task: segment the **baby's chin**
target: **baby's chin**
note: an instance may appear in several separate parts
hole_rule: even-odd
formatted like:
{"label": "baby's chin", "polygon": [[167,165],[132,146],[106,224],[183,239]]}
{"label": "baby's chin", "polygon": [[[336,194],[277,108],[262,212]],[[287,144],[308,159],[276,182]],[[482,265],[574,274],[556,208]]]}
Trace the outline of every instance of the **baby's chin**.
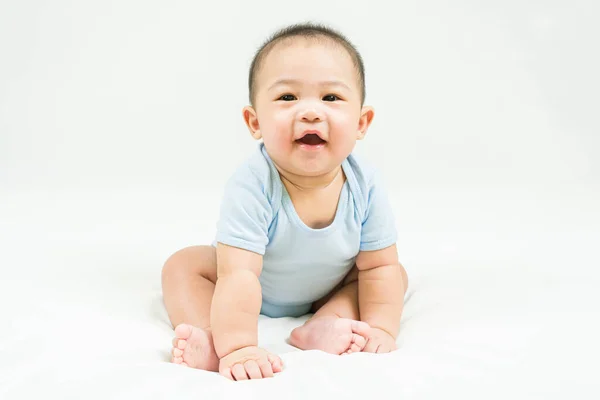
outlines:
{"label": "baby's chin", "polygon": [[321,177],[337,169],[341,164],[341,163],[330,162],[326,162],[315,160],[305,161],[300,163],[288,162],[291,160],[286,160],[282,166],[286,171],[295,175],[308,178],[313,177]]}
{"label": "baby's chin", "polygon": [[309,153],[302,151],[295,151],[278,153],[274,151],[267,149],[272,160],[279,169],[297,176],[308,177],[319,177],[327,174],[338,168],[342,163],[345,157],[336,156],[326,149],[321,152]]}

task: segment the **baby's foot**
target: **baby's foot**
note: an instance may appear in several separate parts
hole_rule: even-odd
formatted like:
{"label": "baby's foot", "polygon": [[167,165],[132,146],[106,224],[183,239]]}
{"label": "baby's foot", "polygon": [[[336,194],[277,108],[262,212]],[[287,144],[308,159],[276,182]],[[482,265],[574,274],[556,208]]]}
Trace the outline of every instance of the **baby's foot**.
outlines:
{"label": "baby's foot", "polygon": [[214,349],[211,329],[206,330],[186,324],[180,324],[175,329],[176,336],[173,340],[172,359],[173,363],[209,371],[218,371],[219,361]]}
{"label": "baby's foot", "polygon": [[314,318],[306,322],[304,325],[293,330],[290,337],[290,344],[303,350],[321,350],[325,352],[339,355],[362,351],[367,342],[370,330],[370,326],[364,322],[343,318],[326,316]]}

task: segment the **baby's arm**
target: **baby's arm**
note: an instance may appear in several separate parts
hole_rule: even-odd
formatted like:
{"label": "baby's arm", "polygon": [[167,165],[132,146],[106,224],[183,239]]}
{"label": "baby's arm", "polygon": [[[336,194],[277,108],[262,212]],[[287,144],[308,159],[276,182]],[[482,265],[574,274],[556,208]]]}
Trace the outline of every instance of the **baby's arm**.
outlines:
{"label": "baby's arm", "polygon": [[261,288],[258,278],[262,269],[262,258],[260,254],[219,243],[217,247],[217,280],[211,308],[211,324],[215,351],[219,359],[219,372],[227,378],[236,380],[255,379],[270,377],[276,372],[280,372],[282,367],[281,358],[257,347],[258,339],[258,319],[262,301]]}
{"label": "baby's arm", "polygon": [[372,327],[386,332],[395,339],[399,333],[401,316],[404,302],[404,296],[408,283],[407,273],[398,260],[396,246],[393,245],[384,249],[372,251],[362,251],[357,255],[356,264],[359,271],[358,280],[358,296],[360,319]]}
{"label": "baby's arm", "polygon": [[256,346],[258,342],[258,335],[257,326],[262,300],[260,284],[258,278],[262,269],[262,256],[256,253],[218,243],[217,248],[217,280],[211,310],[211,324],[216,355],[221,358],[239,349],[250,346]]}

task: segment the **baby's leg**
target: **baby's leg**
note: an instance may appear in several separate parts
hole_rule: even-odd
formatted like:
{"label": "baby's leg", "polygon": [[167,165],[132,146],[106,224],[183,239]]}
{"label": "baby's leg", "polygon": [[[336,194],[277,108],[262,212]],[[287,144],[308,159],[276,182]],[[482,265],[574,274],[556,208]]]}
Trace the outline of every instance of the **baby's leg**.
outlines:
{"label": "baby's leg", "polygon": [[293,330],[290,337],[290,344],[304,350],[316,349],[335,354],[343,354],[361,351],[366,344],[370,328],[368,324],[359,321],[358,294],[358,271],[355,266],[344,280],[341,286],[335,289],[327,296],[314,304],[313,309],[316,313],[304,325]]}
{"label": "baby's leg", "polygon": [[215,353],[210,326],[210,309],[217,276],[216,251],[213,246],[196,246],[183,249],[172,255],[166,262],[162,271],[162,286],[164,303],[171,322],[175,328],[176,336],[173,341],[172,362],[210,371],[218,371],[218,358]]}
{"label": "baby's leg", "polygon": [[359,320],[358,289],[358,270],[356,265],[345,278],[341,285],[336,288],[328,295],[324,298],[314,303],[312,311],[315,313],[312,319],[327,316],[333,316],[355,320]]}

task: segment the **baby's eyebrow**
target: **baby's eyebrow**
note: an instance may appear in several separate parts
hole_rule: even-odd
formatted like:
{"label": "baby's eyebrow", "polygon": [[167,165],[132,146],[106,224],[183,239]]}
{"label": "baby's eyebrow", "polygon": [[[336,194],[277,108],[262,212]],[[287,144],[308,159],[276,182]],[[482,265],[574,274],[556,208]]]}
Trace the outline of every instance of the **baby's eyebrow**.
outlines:
{"label": "baby's eyebrow", "polygon": [[[295,79],[279,79],[269,86],[268,91],[279,85],[291,85],[298,84],[302,83],[302,81]],[[318,85],[329,86],[340,86],[348,90],[351,90],[349,86],[343,82],[338,80],[329,80],[317,82]]]}

